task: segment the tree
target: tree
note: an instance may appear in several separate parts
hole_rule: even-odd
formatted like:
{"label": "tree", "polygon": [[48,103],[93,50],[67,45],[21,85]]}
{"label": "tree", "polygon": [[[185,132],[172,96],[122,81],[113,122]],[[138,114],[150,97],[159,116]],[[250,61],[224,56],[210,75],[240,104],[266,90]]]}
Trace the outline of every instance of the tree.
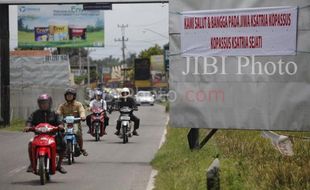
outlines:
{"label": "tree", "polygon": [[138,57],[141,58],[146,58],[151,59],[149,58],[153,55],[162,55],[163,53],[163,49],[157,44],[155,44],[155,46],[148,48],[150,49],[144,50],[140,52]]}
{"label": "tree", "polygon": [[91,71],[90,69],[90,82],[92,83],[97,81],[98,79],[98,72],[97,71],[92,69]]}
{"label": "tree", "polygon": [[20,31],[24,31],[24,24],[23,19],[19,17],[18,20],[18,28]]}

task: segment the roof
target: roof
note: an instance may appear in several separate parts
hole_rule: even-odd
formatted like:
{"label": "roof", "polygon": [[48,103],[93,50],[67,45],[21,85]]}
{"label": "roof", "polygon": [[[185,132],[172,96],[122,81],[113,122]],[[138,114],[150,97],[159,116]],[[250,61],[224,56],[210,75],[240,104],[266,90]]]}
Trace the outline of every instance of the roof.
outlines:
{"label": "roof", "polygon": [[48,50],[18,50],[16,51],[10,51],[10,56],[23,57],[39,57],[50,56],[52,55],[50,51]]}

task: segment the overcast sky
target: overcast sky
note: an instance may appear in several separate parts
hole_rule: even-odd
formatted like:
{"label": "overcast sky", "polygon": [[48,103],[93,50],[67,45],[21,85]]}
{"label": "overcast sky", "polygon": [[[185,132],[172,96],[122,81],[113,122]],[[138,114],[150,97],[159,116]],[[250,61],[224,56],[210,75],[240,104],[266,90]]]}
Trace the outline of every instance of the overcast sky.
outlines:
{"label": "overcast sky", "polygon": [[[105,23],[105,48],[94,48],[90,54],[93,59],[99,59],[111,56],[122,58],[121,42],[115,42],[114,39],[121,39],[122,33],[118,25],[127,24],[128,26],[125,30],[125,37],[129,39],[126,43],[126,49],[125,53],[127,58],[130,53],[138,53],[143,50],[155,45],[156,43],[161,46],[168,43],[168,4],[113,4],[112,10],[105,11],[104,15]],[[17,6],[10,6],[10,33],[11,42],[10,44],[12,50],[17,46]]]}

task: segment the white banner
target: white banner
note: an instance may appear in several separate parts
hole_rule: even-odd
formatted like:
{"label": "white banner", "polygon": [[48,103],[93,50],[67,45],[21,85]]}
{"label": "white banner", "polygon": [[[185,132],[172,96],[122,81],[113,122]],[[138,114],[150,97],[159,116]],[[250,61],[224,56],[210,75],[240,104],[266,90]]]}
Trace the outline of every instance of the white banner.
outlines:
{"label": "white banner", "polygon": [[191,11],[181,12],[181,50],[182,56],[237,56],[260,55],[296,55],[297,7],[269,7],[267,8],[228,9],[219,10]]}

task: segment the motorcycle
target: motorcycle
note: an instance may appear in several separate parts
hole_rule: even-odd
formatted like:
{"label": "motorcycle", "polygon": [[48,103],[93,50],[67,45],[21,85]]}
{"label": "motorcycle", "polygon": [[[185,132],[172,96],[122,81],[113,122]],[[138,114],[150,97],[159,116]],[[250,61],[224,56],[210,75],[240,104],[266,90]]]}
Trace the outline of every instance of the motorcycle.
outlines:
{"label": "motorcycle", "polygon": [[95,136],[95,140],[98,141],[100,140],[100,136],[101,138],[105,133],[105,129],[104,125],[105,121],[104,122],[105,113],[103,109],[99,108],[92,108],[91,123],[90,133],[94,138]]}
{"label": "motorcycle", "polygon": [[64,140],[66,144],[66,156],[68,160],[68,164],[70,165],[75,162],[75,158],[73,157],[77,157],[81,154],[79,145],[78,145],[76,136],[74,132],[77,130],[77,126],[76,128],[75,125],[80,122],[81,118],[76,118],[73,116],[67,116],[63,119],[64,123],[65,131],[64,136]]}
{"label": "motorcycle", "polygon": [[119,119],[121,123],[121,127],[119,137],[120,138],[123,140],[123,144],[128,143],[129,136],[130,137],[132,137],[133,122],[130,119],[130,114],[131,114],[133,110],[138,110],[136,109],[132,109],[128,107],[123,107],[119,109],[120,113],[120,115]]}
{"label": "motorcycle", "polygon": [[59,127],[56,127],[51,125],[47,123],[41,123],[36,126],[30,129],[29,131],[31,131],[35,132],[35,136],[32,142],[32,158],[31,163],[33,171],[33,173],[40,176],[40,181],[41,185],[43,185],[48,181],[50,180],[50,175],[52,175],[56,173],[57,160],[56,157],[56,143],[54,133],[59,130]]}

